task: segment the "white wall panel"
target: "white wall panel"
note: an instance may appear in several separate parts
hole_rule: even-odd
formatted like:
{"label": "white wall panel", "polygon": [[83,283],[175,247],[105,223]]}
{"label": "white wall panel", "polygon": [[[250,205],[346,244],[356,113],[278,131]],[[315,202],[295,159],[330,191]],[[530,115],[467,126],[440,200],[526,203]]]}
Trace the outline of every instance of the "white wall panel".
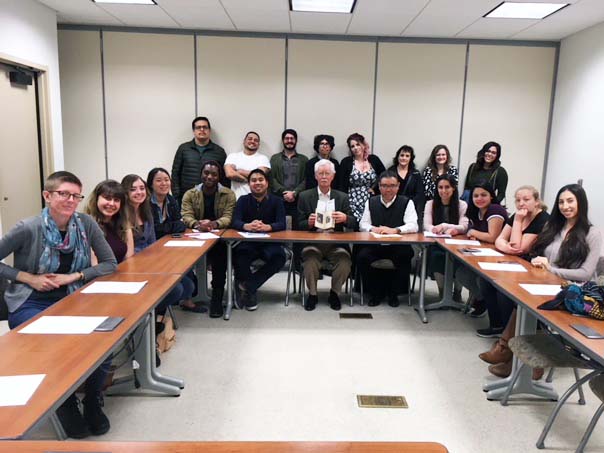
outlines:
{"label": "white wall panel", "polygon": [[259,133],[262,141],[260,151],[269,156],[277,151],[284,122],[285,88],[285,39],[219,37],[197,36],[198,107],[198,114],[209,118],[212,126],[212,140],[221,145],[228,154],[241,151],[244,134],[248,131],[253,130]]}
{"label": "white wall panel", "polygon": [[[287,126],[297,130],[299,137],[299,150],[309,156],[315,156],[312,146],[314,136],[321,133],[334,135],[336,143],[335,157],[339,160],[348,155],[348,149],[344,140],[353,132],[360,132],[371,144],[376,43],[309,40],[299,40],[293,39],[289,41],[288,68]],[[382,157],[378,149],[377,154]]]}
{"label": "white wall panel", "polygon": [[578,179],[583,179],[583,185],[589,198],[589,217],[594,224],[604,230],[604,181],[602,169],[602,145],[604,141],[604,132],[602,126],[604,115],[604,41],[604,23],[562,40],[558,76],[545,190],[545,201],[551,205],[559,188],[566,184],[576,183]]}
{"label": "white wall panel", "polygon": [[99,31],[74,31],[62,30],[58,32],[59,46],[59,60],[60,68],[64,153],[65,169],[76,174],[83,182],[85,196],[90,193],[97,183],[105,179],[105,160],[101,63],[100,35]]}
{"label": "white wall panel", "polygon": [[155,166],[162,166],[170,170],[174,154],[179,144],[192,138],[191,123],[195,113],[194,65],[193,36],[156,34],[109,32],[104,34],[104,55],[109,177],[119,180],[127,173],[136,173],[145,178],[149,170]]}
{"label": "white wall panel", "polygon": [[529,184],[541,188],[555,57],[555,48],[510,46],[470,45],[465,111],[463,129],[460,179],[464,181],[468,165],[475,160],[477,151],[487,142],[492,140],[502,145],[502,166],[508,171],[507,206],[513,211],[513,193],[519,185]]}
{"label": "white wall panel", "polygon": [[437,144],[444,144],[448,146],[454,158],[454,165],[457,158],[461,121],[466,45],[433,44],[379,43],[374,145],[376,150],[384,156],[385,164],[390,165],[397,149],[404,144],[412,145],[416,153],[416,165],[420,171],[424,168],[432,148]]}

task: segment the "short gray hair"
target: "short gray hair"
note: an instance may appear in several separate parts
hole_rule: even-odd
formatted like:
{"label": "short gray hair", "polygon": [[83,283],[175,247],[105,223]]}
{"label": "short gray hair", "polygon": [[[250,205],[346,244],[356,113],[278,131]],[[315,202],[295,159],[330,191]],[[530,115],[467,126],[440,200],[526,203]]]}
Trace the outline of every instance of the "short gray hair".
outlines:
{"label": "short gray hair", "polygon": [[315,163],[314,168],[314,173],[317,173],[320,167],[327,166],[329,166],[332,173],[334,174],[336,173],[335,166],[331,160],[327,159],[320,159]]}

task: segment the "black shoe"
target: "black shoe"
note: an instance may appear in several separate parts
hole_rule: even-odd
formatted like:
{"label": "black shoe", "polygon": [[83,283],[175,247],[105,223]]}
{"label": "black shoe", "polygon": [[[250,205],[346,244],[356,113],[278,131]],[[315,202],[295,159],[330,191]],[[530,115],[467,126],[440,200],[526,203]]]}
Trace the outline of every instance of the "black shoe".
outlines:
{"label": "black shoe", "polygon": [[211,298],[209,316],[212,318],[219,318],[223,316],[224,312],[222,300],[223,299],[224,289],[220,288],[212,288],[212,296]]}
{"label": "black shoe", "polygon": [[245,309],[248,311],[255,311],[258,307],[256,293],[247,293],[247,299],[245,303]]}
{"label": "black shoe", "polygon": [[477,336],[484,338],[496,338],[500,337],[503,332],[504,328],[502,327],[493,327],[489,326],[488,328],[484,329],[478,329],[476,332]]}
{"label": "black shoe", "polygon": [[333,291],[330,290],[330,292],[328,298],[328,302],[330,306],[331,309],[338,311],[341,309],[341,302],[339,298],[338,294]]}
{"label": "black shoe", "polygon": [[84,410],[83,412],[84,418],[88,424],[90,431],[93,435],[101,435],[107,433],[110,428],[110,424],[109,420],[102,410],[104,403],[102,394],[100,392],[96,392],[91,395],[86,395],[83,401]]}
{"label": "black shoe", "polygon": [[161,361],[159,349],[156,348],[155,363],[156,368],[159,368],[161,365]]}
{"label": "black shoe", "polygon": [[181,304],[180,307],[183,311],[187,311],[197,313],[205,313],[209,310],[205,307],[200,304],[196,304],[192,307]]}
{"label": "black shoe", "polygon": [[391,307],[399,307],[400,303],[398,297],[399,296],[395,293],[391,293],[393,294],[389,294],[388,301],[388,305]]}
{"label": "black shoe", "polygon": [[470,317],[477,318],[479,318],[485,316],[487,312],[487,308],[485,303],[481,301],[476,301],[473,306],[473,308],[471,312],[470,313]]}
{"label": "black shoe", "polygon": [[76,439],[83,439],[89,436],[90,432],[87,424],[79,410],[77,397],[73,394],[57,409],[56,414],[67,436],[68,437]]}
{"label": "black shoe", "polygon": [[311,295],[309,294],[307,298],[306,303],[304,307],[306,311],[312,311],[315,309],[318,302],[318,296],[316,295]]}
{"label": "black shoe", "polygon": [[239,282],[235,281],[235,297],[233,301],[233,305],[235,309],[243,310],[245,307],[247,302],[248,294],[246,290],[241,288]]}
{"label": "black shoe", "polygon": [[375,296],[372,296],[369,301],[368,304],[368,306],[373,307],[379,306],[381,303],[381,299]]}
{"label": "black shoe", "polygon": [[156,336],[163,332],[165,328],[165,324],[162,322],[156,321],[155,324],[155,334]]}

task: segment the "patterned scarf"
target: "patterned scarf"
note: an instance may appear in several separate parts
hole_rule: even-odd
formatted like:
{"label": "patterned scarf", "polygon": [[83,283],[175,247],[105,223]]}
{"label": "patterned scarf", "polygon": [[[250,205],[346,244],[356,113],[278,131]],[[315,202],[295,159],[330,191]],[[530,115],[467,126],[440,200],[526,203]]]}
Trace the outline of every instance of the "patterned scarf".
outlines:
{"label": "patterned scarf", "polygon": [[[44,208],[42,212],[42,216],[44,243],[44,249],[39,261],[39,266],[38,273],[40,274],[57,272],[60,264],[60,253],[66,254],[73,253],[73,259],[71,264],[70,273],[79,272],[91,266],[90,247],[83,223],[78,213],[74,213],[70,219],[67,228],[67,232],[64,239],[62,237],[57,225],[52,217],[50,216],[48,208]],[[84,284],[80,279],[68,285],[68,293],[72,293]]]}

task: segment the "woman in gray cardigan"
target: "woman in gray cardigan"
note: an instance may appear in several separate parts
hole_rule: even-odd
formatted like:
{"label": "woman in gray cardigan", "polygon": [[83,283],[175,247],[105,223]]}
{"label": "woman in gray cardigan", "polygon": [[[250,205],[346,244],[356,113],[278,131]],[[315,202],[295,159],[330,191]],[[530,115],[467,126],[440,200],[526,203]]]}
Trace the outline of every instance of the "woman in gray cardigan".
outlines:
{"label": "woman in gray cardigan", "polygon": [[[9,327],[14,329],[80,287],[87,281],[99,276],[112,273],[117,265],[114,255],[97,223],[88,215],[75,212],[80,201],[84,198],[81,194],[82,185],[79,179],[70,172],[60,171],[50,175],[45,182],[43,194],[46,205],[41,214],[21,221],[0,239],[0,261],[13,253],[14,265],[10,266],[0,262],[0,275],[11,282],[5,294],[5,299],[9,309]],[[109,431],[109,421],[101,409],[102,403],[101,390],[111,363],[109,358],[86,380],[83,417],[80,412],[75,394],[71,395],[56,412],[68,436],[81,439],[91,434],[100,435]],[[99,260],[97,265],[91,266],[91,249]]]}

